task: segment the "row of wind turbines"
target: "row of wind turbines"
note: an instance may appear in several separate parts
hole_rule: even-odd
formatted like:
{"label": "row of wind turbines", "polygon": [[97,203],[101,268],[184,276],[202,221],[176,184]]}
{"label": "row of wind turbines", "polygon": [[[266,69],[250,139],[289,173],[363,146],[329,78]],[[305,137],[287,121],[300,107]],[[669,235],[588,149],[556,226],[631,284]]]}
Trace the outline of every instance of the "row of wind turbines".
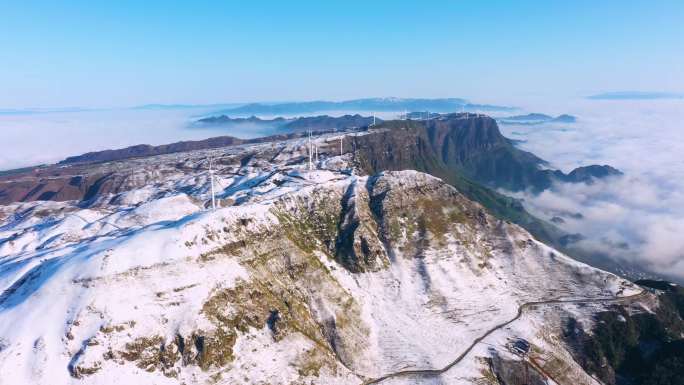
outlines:
{"label": "row of wind turbines", "polygon": [[[308,166],[308,170],[314,170],[314,165],[318,165],[319,161],[319,150],[318,146],[313,139],[313,130],[309,129],[307,132],[307,146]],[[208,170],[210,182],[211,200],[211,209],[214,210],[220,205],[220,201],[216,197],[216,191],[215,184],[218,183],[213,166],[213,157],[209,157],[209,163]],[[339,140],[339,151],[341,157],[343,154],[343,143],[344,135],[340,135]],[[409,120],[409,113],[405,108],[403,116],[399,115],[401,120]],[[370,127],[375,126],[376,124],[376,115],[373,111],[373,121]],[[430,112],[426,111],[425,119],[420,120],[431,120]]]}
{"label": "row of wind turbines", "polygon": [[[220,201],[216,197],[216,189],[215,184],[218,183],[214,168],[213,169],[214,158],[210,155],[209,160],[208,171],[210,184],[211,202],[211,210],[214,210],[218,207],[220,207]],[[308,152],[308,170],[314,170],[314,163],[318,165],[319,159],[319,152],[318,145],[316,145],[312,139],[313,135],[313,131],[309,128],[308,133],[307,154]],[[340,136],[340,155],[343,155],[343,136]],[[375,117],[374,119],[374,125],[375,123]]]}

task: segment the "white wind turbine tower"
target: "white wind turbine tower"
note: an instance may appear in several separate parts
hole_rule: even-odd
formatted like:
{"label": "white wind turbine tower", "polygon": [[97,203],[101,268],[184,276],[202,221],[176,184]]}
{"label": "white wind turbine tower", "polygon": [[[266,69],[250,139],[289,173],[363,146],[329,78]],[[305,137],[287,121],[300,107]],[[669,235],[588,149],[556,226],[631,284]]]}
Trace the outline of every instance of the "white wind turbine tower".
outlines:
{"label": "white wind turbine tower", "polygon": [[315,153],[315,163],[316,167],[318,167],[319,157],[319,153],[318,144],[314,143]]}
{"label": "white wind turbine tower", "polygon": [[312,170],[312,163],[313,153],[311,137],[312,135],[311,129],[309,129],[308,132],[308,158],[309,156],[308,165],[308,169],[311,170]]}
{"label": "white wind turbine tower", "polygon": [[212,200],[211,198],[212,210],[215,210],[216,208],[215,190],[214,183],[214,171],[212,167],[212,162],[213,160],[210,156],[209,161],[209,171],[210,181]]}

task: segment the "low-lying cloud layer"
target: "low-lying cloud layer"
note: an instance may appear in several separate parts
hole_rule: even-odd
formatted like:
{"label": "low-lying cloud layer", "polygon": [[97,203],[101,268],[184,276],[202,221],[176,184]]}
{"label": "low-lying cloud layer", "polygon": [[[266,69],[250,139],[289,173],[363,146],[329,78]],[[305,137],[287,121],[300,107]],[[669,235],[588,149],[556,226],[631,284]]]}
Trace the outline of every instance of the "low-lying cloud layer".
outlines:
{"label": "low-lying cloud layer", "polygon": [[190,123],[198,118],[200,114],[208,112],[200,109],[175,108],[166,109],[120,109],[104,110],[64,111],[37,113],[0,113],[0,170],[15,168],[59,161],[69,156],[91,151],[118,148],[139,144],[159,145],[184,140],[195,140],[222,135],[231,135],[245,138],[263,135],[268,133],[250,129],[194,128],[188,128]]}
{"label": "low-lying cloud layer", "polygon": [[506,126],[501,128],[508,137],[524,141],[520,144],[521,148],[531,151],[566,171],[578,166],[592,164],[609,164],[624,171],[626,176],[597,182],[593,184],[560,184],[536,196],[529,194],[517,194],[531,211],[546,219],[553,219],[562,229],[585,236],[575,246],[601,252],[618,260],[628,261],[648,270],[684,280],[684,155],[684,101],[586,101],[567,107],[567,112],[579,117],[579,122],[574,124],[555,124],[540,126]]}
{"label": "low-lying cloud layer", "polygon": [[[33,112],[0,110],[0,170],[4,170],[47,163],[54,163],[69,156],[81,154],[86,152],[120,148],[140,144],[160,145],[185,140],[198,140],[223,135],[235,136],[241,138],[251,138],[273,134],[277,131],[277,126],[259,125],[204,126],[195,124],[198,119],[209,114],[214,114],[216,107],[212,106],[190,108],[181,106],[160,108],[127,108],[104,110],[65,110],[39,111]],[[314,113],[311,115],[326,114],[333,116],[343,115],[351,111],[327,111]],[[376,115],[381,118],[396,118],[397,113],[386,112]],[[300,115],[283,114],[275,116],[266,115],[261,118],[274,118],[278,116],[291,117]]]}

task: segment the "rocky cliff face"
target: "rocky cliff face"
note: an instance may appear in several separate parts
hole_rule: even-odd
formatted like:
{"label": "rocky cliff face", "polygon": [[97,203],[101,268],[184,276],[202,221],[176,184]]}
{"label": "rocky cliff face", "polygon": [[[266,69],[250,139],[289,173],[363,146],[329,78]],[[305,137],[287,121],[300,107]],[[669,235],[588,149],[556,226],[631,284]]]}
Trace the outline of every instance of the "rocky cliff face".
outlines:
{"label": "rocky cliff face", "polygon": [[684,305],[684,289],[679,286],[660,281],[641,281],[640,283],[650,288],[658,300],[652,302],[647,311],[633,306],[617,305],[599,313],[595,317],[596,322],[590,328],[569,317],[563,336],[581,365],[589,372],[593,373],[605,383],[613,385],[618,384],[676,384],[680,382],[684,373]]}
{"label": "rocky cliff face", "polygon": [[[383,172],[360,176],[350,170],[360,160],[362,137],[374,133],[362,133],[342,145],[359,147],[355,154],[336,155],[340,138],[327,135],[316,140],[321,156],[309,171],[305,140],[146,158],[137,185],[118,192],[102,192],[88,202],[22,201],[0,207],[0,365],[3,383],[70,384],[147,382],[152,383],[269,384],[362,384],[374,379],[388,383],[498,383],[497,378],[521,378],[518,367],[561,384],[591,384],[596,383],[573,358],[569,344],[560,337],[570,316],[591,330],[594,315],[607,309],[616,296],[633,303],[653,301],[635,286],[615,276],[577,262],[538,241],[520,227],[497,218],[441,179],[415,171]],[[209,155],[215,159],[219,209],[206,211],[211,183],[206,167]],[[514,352],[511,342],[522,338],[531,345],[524,362]],[[115,166],[128,171],[141,165],[142,160],[128,160]],[[402,370],[428,370],[421,375],[401,374]]]}
{"label": "rocky cliff face", "polygon": [[492,188],[512,191],[529,190],[538,192],[550,187],[554,181],[575,183],[584,182],[591,182],[592,179],[620,175],[620,171],[608,166],[591,166],[578,168],[567,175],[557,170],[547,169],[545,161],[528,152],[517,149],[510,141],[501,134],[495,120],[484,115],[466,114],[450,114],[426,121],[390,121],[379,124],[374,135],[356,136],[353,144],[358,161],[362,168],[370,172],[385,170],[415,169],[435,175],[456,184],[459,179],[465,178]]}

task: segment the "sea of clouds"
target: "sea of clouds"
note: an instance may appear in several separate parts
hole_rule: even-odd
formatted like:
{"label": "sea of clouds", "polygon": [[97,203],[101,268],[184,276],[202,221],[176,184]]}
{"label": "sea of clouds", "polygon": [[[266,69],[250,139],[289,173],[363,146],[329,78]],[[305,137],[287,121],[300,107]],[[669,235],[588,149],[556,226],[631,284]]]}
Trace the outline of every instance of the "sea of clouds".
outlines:
{"label": "sea of clouds", "polygon": [[233,128],[209,127],[205,128],[194,126],[192,123],[212,110],[197,108],[170,108],[156,109],[134,108],[117,109],[86,110],[46,112],[42,111],[30,113],[26,111],[0,113],[0,170],[4,170],[47,163],[53,163],[72,155],[76,155],[86,152],[118,148],[140,144],[158,145],[184,140],[197,140],[220,135],[230,135],[242,138],[249,138],[270,134],[266,132],[250,128]]}
{"label": "sea of clouds", "polygon": [[579,118],[575,124],[548,124],[531,126],[501,125],[502,132],[509,138],[520,140],[519,147],[532,152],[550,162],[553,167],[568,171],[579,166],[593,164],[608,164],[625,172],[623,177],[607,179],[591,184],[558,184],[541,194],[517,193],[531,212],[545,219],[560,217],[565,221],[558,226],[570,232],[582,234],[584,238],[575,245],[591,251],[597,251],[616,259],[632,263],[642,268],[684,282],[684,100],[626,100],[622,101],[592,100],[579,100],[555,106],[554,111],[571,113]]}

